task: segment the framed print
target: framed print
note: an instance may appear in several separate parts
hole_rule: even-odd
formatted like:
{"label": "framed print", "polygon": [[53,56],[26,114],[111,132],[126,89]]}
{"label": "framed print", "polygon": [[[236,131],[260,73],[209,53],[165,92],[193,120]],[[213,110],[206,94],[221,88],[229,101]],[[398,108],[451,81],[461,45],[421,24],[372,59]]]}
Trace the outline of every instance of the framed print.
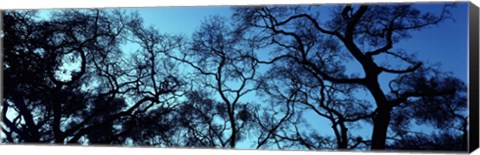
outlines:
{"label": "framed print", "polygon": [[220,6],[120,7],[93,8],[9,9],[1,11],[2,100],[0,142],[6,145],[51,145],[141,147],[210,149],[371,152],[431,152],[468,153],[478,148],[479,60],[479,9],[472,2],[446,2],[273,4]]}

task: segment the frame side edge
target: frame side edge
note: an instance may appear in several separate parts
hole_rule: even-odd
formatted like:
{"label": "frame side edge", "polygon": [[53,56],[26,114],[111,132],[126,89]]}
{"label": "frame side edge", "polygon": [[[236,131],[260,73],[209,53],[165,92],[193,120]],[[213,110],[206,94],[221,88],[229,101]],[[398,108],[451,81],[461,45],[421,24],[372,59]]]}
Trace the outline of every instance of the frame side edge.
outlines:
{"label": "frame side edge", "polygon": [[469,40],[469,73],[469,104],[469,127],[468,150],[471,153],[479,147],[479,9],[476,5],[469,1]]}
{"label": "frame side edge", "polygon": [[[3,104],[4,84],[3,83],[3,62],[4,55],[3,40],[4,37],[2,36],[3,30],[3,24],[4,26],[3,20],[4,10],[2,9],[0,9],[0,102]],[[2,144],[2,139],[3,127],[0,127],[0,144]],[[0,112],[3,113],[3,106],[0,107]],[[1,115],[0,117],[0,122],[3,122],[3,118],[4,119]]]}

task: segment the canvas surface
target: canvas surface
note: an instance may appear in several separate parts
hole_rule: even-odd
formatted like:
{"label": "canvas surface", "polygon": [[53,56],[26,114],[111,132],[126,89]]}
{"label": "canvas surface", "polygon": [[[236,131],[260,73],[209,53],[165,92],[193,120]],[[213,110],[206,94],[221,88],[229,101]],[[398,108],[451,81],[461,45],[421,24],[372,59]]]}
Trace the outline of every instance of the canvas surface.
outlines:
{"label": "canvas surface", "polygon": [[469,127],[468,104],[468,35],[469,2],[444,3],[356,4],[237,6],[215,6],[32,10],[10,10],[2,12],[3,70],[2,132],[0,142],[11,144],[44,144],[109,145],[126,147],[145,146],[176,148],[257,149],[280,150],[403,151],[467,151]]}

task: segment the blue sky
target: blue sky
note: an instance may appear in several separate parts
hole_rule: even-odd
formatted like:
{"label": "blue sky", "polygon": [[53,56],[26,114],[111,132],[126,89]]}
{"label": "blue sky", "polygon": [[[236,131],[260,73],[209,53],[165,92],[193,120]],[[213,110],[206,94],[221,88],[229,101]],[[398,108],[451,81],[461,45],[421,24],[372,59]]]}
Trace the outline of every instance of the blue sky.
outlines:
{"label": "blue sky", "polygon": [[[448,20],[440,24],[421,31],[411,32],[412,38],[403,41],[393,46],[403,49],[409,53],[417,53],[418,59],[423,60],[430,64],[437,63],[441,63],[441,69],[444,71],[452,72],[455,76],[467,82],[467,38],[467,18],[468,7],[467,3],[459,3],[458,6],[451,10],[453,17],[456,21]],[[172,7],[132,8],[126,9],[129,11],[138,11],[146,26],[152,26],[162,33],[184,35],[189,38],[198,27],[207,16],[218,15],[229,18],[232,13],[230,7],[220,6],[212,6],[208,7],[204,6],[193,7]],[[312,113],[307,112],[305,116],[312,127],[327,126],[319,129],[320,134],[333,135],[328,121]],[[432,11],[434,14],[440,12],[440,5],[433,3],[421,3],[423,4],[414,5],[424,11]],[[361,135],[365,138],[370,138],[371,132],[371,127],[367,126],[360,130],[355,129],[353,135]],[[395,77],[389,74],[381,74],[380,81],[385,92],[389,92],[385,83]],[[251,94],[244,97],[244,101],[254,100],[255,95]],[[352,71],[359,69],[358,66],[347,66]],[[428,127],[418,127],[417,130],[428,130]],[[239,147],[249,147],[249,143],[244,143]],[[329,10],[322,10],[326,15]]]}
{"label": "blue sky", "polygon": [[[412,38],[403,41],[393,46],[404,49],[407,53],[416,53],[419,60],[423,60],[429,64],[441,62],[441,70],[451,72],[457,77],[465,81],[467,81],[467,15],[467,3],[459,3],[459,5],[451,10],[453,17],[456,21],[447,20],[437,26],[433,26],[421,31],[415,31],[411,33]],[[147,8],[137,8],[131,10],[137,10],[144,19],[145,25],[152,25],[158,30],[163,33],[177,34],[181,34],[189,37],[199,26],[202,20],[211,15],[219,15],[227,17],[231,16],[232,12],[229,7],[217,6],[203,7],[169,7]],[[319,128],[319,132],[326,135],[333,134],[328,121],[318,116],[313,113],[307,112],[305,116],[312,127],[325,127]],[[437,13],[441,11],[441,4],[437,3],[422,3],[414,6],[426,11]],[[366,138],[370,138],[371,132],[371,127],[367,126],[362,129],[351,130],[353,135],[361,135]],[[382,74],[380,81],[385,92],[388,92],[387,84],[394,76],[387,74]],[[416,130],[425,131],[429,131],[428,127],[417,127]],[[348,66],[353,71],[360,68],[353,66]],[[245,143],[243,147],[249,147]],[[254,97],[254,94],[248,96]],[[326,9],[321,11],[327,12]]]}
{"label": "blue sky", "polygon": [[136,8],[131,10],[137,10],[144,19],[144,21],[147,26],[151,25],[153,26],[162,33],[179,34],[184,34],[189,37],[197,28],[206,17],[215,15],[230,16],[232,12],[229,7],[212,6],[208,7],[204,6],[200,7],[190,6],[192,7],[166,7],[144,8]]}
{"label": "blue sky", "polygon": [[[404,49],[408,52],[412,53],[417,53],[420,60],[426,60],[426,62],[433,63],[441,62],[442,69],[453,72],[457,77],[466,81],[467,71],[467,22],[468,10],[467,3],[459,3],[456,8],[452,8],[452,14],[455,21],[447,20],[437,26],[433,26],[421,31],[415,31],[411,33],[413,37],[407,40],[404,40],[394,46]],[[162,33],[177,34],[182,34],[188,37],[199,27],[201,23],[207,16],[218,15],[229,17],[232,13],[229,7],[221,6],[192,6],[190,7],[163,7],[141,8],[133,8],[127,10],[137,10],[144,19],[145,25],[154,27]],[[436,13],[441,11],[440,3],[421,3],[414,6],[419,8],[423,11],[429,11]]]}

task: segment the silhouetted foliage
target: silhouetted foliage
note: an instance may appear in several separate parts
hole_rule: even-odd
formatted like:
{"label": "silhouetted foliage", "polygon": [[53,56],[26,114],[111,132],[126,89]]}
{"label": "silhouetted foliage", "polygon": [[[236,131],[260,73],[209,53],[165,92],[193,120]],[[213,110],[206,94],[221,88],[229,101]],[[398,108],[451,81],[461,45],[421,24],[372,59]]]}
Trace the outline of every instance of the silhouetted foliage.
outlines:
{"label": "silhouetted foliage", "polygon": [[[336,7],[332,7],[331,18],[321,19],[321,6],[288,6],[244,7],[236,8],[234,16],[240,25],[259,32],[253,37],[266,39],[262,40],[271,43],[275,51],[274,57],[269,60],[258,60],[265,63],[276,63],[286,59],[290,63],[296,63],[309,74],[312,79],[318,79],[317,83],[325,82],[350,85],[352,87],[361,86],[371,95],[376,105],[376,110],[372,117],[373,125],[371,144],[371,149],[384,149],[386,144],[388,129],[393,119],[400,119],[392,117],[393,109],[397,110],[402,102],[407,107],[408,102],[411,98],[422,97],[432,97],[454,93],[462,88],[455,87],[455,84],[436,87],[426,90],[417,90],[426,87],[422,85],[433,86],[435,81],[418,81],[417,85],[404,84],[411,87],[411,91],[400,92],[396,90],[390,90],[396,95],[390,96],[381,89],[378,76],[382,73],[395,74],[400,77],[429,67],[420,60],[415,60],[415,56],[409,55],[394,46],[399,41],[411,37],[410,32],[427,28],[432,25],[436,25],[450,17],[449,9],[452,5],[445,5],[442,11],[437,15],[430,13],[424,13],[408,4],[400,5],[340,5]],[[351,63],[359,64],[363,69],[357,69],[361,72],[348,73],[345,69],[355,67]],[[383,62],[378,56],[386,56],[398,60],[394,62]],[[440,71],[436,70],[434,75],[441,75]],[[428,75],[416,74],[423,77]],[[398,86],[405,83],[397,83]],[[391,66],[402,66],[395,68]],[[297,70],[297,67],[290,70]]]}
{"label": "silhouetted foliage", "polygon": [[[274,110],[269,114],[273,116],[277,113],[284,113],[284,117],[281,117],[280,122],[285,122],[287,118],[293,117],[296,113],[300,114],[305,111],[313,111],[318,117],[326,119],[330,122],[332,133],[335,137],[336,144],[335,148],[330,145],[314,145],[316,140],[311,140],[310,137],[315,137],[327,139],[327,137],[319,137],[316,132],[304,133],[308,136],[295,135],[288,139],[296,139],[302,147],[302,145],[308,149],[351,149],[355,148],[361,143],[365,143],[365,141],[354,138],[350,138],[348,132],[348,125],[352,125],[364,119],[370,118],[372,114],[371,109],[369,113],[369,103],[360,99],[355,99],[353,92],[358,88],[326,83],[321,79],[310,78],[307,72],[300,67],[295,65],[285,66],[280,64],[271,68],[267,74],[263,78],[265,81],[262,89],[272,102],[272,107],[282,107],[282,103],[286,103],[287,109],[279,112]],[[268,130],[273,133],[276,133],[271,136],[290,137],[289,131],[282,134],[271,131],[276,130],[281,126],[275,126]],[[321,127],[316,127],[313,129],[326,130],[329,128]],[[306,127],[302,127],[302,131],[310,131]],[[312,141],[312,144],[308,144],[307,141]],[[295,126],[290,126],[290,128],[295,128]],[[262,120],[266,122],[270,122],[267,120]],[[286,128],[284,125],[282,128]]]}
{"label": "silhouetted foliage", "polygon": [[[206,18],[190,37],[165,34],[151,26],[146,26],[138,13],[107,9],[102,10],[90,9],[47,11],[49,18],[43,18],[35,11],[3,11],[4,95],[2,103],[1,141],[11,143],[101,144],[133,146],[235,148],[325,150],[466,150],[468,127],[466,83],[437,66],[428,64],[411,53],[394,46],[399,42],[414,37],[411,32],[425,29],[451,18],[449,4],[444,5],[439,13],[425,13],[410,4],[349,5],[328,6],[272,6],[234,7],[232,18],[213,16]],[[380,74],[393,75],[385,89]],[[367,137],[363,130],[371,129],[372,137]],[[430,134],[417,130],[426,127]]]}
{"label": "silhouetted foliage", "polygon": [[[192,35],[192,39],[187,49],[178,53],[174,53],[170,54],[171,58],[183,63],[195,70],[193,73],[200,76],[193,80],[199,83],[193,84],[194,89],[209,90],[213,95],[219,95],[219,102],[208,98],[206,94],[199,95],[196,93],[191,94],[189,99],[195,102],[205,100],[200,104],[210,104],[204,111],[203,107],[207,105],[197,106],[191,105],[191,111],[196,111],[199,113],[193,115],[201,115],[202,123],[207,125],[208,130],[206,132],[204,128],[193,127],[190,132],[199,132],[197,133],[191,133],[196,142],[200,142],[202,146],[215,146],[235,148],[237,142],[243,139],[245,132],[241,132],[249,126],[252,114],[247,105],[239,100],[244,96],[257,89],[256,85],[255,76],[257,73],[257,62],[249,57],[254,49],[248,46],[249,42],[243,39],[244,32],[234,29],[221,16],[214,16],[205,19],[198,30]],[[201,139],[196,134],[206,137]],[[218,113],[211,110],[215,109]],[[218,114],[219,117],[213,117]],[[189,116],[192,117],[200,117],[198,116]],[[190,121],[189,119],[184,121]],[[206,142],[202,141],[209,140]]]}
{"label": "silhouetted foliage", "polygon": [[[154,66],[153,62],[129,64],[127,59],[120,49],[119,45],[126,40],[125,36],[129,30],[138,30],[139,27],[132,27],[141,20],[135,16],[125,16],[122,12],[116,11],[82,10],[67,10],[53,13],[52,19],[42,20],[35,17],[35,11],[13,11],[5,12],[4,18],[5,58],[3,63],[5,76],[5,92],[3,104],[3,124],[2,128],[8,140],[14,142],[99,143],[103,144],[114,143],[126,143],[118,139],[135,126],[130,123],[137,116],[155,105],[167,108],[166,101],[161,100],[162,95],[173,94],[180,83],[172,76],[161,75],[155,79],[156,74],[138,66]],[[157,87],[158,81],[170,84]]]}
{"label": "silhouetted foliage", "polygon": [[441,134],[425,135],[405,135],[399,140],[394,143],[386,146],[394,150],[407,150],[412,151],[419,150],[423,150],[427,151],[427,150],[450,151],[461,151],[466,149],[465,143],[463,139],[459,136],[446,133],[439,133]]}

